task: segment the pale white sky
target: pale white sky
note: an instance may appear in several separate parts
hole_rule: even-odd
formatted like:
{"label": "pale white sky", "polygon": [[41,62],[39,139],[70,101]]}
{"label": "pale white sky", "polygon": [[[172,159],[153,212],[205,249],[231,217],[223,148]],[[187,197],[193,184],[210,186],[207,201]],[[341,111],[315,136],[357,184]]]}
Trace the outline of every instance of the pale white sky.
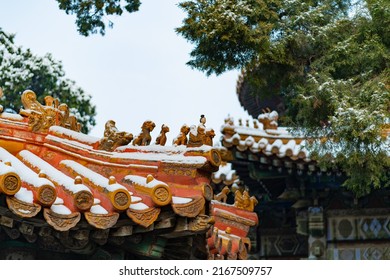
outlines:
{"label": "pale white sky", "polygon": [[53,0],[14,0],[12,1],[0,1],[0,27],[7,32],[16,34],[15,43],[29,49],[34,53],[40,55],[51,52],[55,59],[62,61],[67,77],[73,80],[89,94],[97,108],[97,124],[90,134],[99,137],[103,135],[105,121],[111,119],[115,120],[118,129],[127,131],[137,135],[144,120],[150,119],[157,123],[152,135],[154,143],[162,124],[167,124],[170,128],[167,145],[176,137],[182,124],[198,124],[200,115],[205,113],[207,120],[206,126],[212,128],[218,133],[214,141],[218,141],[219,131],[225,117],[229,114],[235,118],[247,118],[248,114],[240,107],[235,90],[239,71],[231,71],[220,76],[207,76],[203,73],[186,66],[192,46],[183,38],[174,32],[174,27],[179,27],[185,15],[177,6],[178,0],[143,0],[140,11],[130,14],[126,13],[120,17],[110,18],[114,23],[114,29],[107,28],[105,36],[95,35],[84,37],[77,33],[74,17],[58,9],[57,2]]}

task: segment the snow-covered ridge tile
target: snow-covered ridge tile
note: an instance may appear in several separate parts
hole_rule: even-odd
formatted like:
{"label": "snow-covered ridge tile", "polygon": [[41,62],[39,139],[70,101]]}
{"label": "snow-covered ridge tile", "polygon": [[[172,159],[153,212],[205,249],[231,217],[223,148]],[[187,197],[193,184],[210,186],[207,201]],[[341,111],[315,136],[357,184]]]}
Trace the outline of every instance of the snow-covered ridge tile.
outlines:
{"label": "snow-covered ridge tile", "polygon": [[17,173],[16,172],[15,168],[14,168],[11,166],[6,165],[4,162],[0,162],[0,175],[2,175],[13,172],[13,173]]}
{"label": "snow-covered ridge tile", "polygon": [[113,156],[113,157],[131,160],[154,161],[167,162],[172,163],[176,163],[199,164],[205,164],[207,160],[205,157],[201,156],[185,156],[182,154],[175,154],[153,153],[131,152],[118,153],[114,151]]}
{"label": "snow-covered ridge tile", "polygon": [[109,184],[109,179],[76,162],[72,160],[62,160],[60,163],[74,170],[75,172],[83,177],[87,178],[93,183],[96,185],[106,189],[111,192],[118,190],[122,190],[129,191],[125,187],[119,184],[120,183]]}
{"label": "snow-covered ridge tile", "polygon": [[74,131],[63,127],[57,126],[51,126],[49,130],[49,132],[51,132],[59,135],[63,135],[78,141],[89,144],[94,144],[100,140],[99,138],[93,136],[87,135],[83,133]]}
{"label": "snow-covered ridge tile", "polygon": [[23,121],[24,119],[21,115],[17,114],[7,113],[8,112],[4,112],[0,114],[0,118],[1,118],[17,121]]}
{"label": "snow-covered ridge tile", "polygon": [[47,135],[46,138],[48,140],[52,140],[56,142],[61,143],[68,144],[66,145],[72,146],[79,149],[81,148],[89,150],[91,150],[94,148],[91,146],[86,144],[73,140],[66,139],[51,135]]}
{"label": "snow-covered ridge tile", "polygon": [[119,147],[114,151],[119,152],[126,152],[126,150],[133,150],[141,152],[151,152],[155,153],[174,154],[182,153],[183,154],[187,152],[209,152],[213,147],[207,145],[203,145],[199,147],[188,147],[184,145],[172,146],[151,145],[145,146],[134,146],[130,144],[128,145]]}
{"label": "snow-covered ridge tile", "polygon": [[55,168],[51,165],[39,157],[27,150],[22,150],[19,154],[22,158],[30,164],[38,168],[42,172],[46,174],[51,180],[62,186],[73,193],[77,193],[81,191],[86,191],[91,192],[89,188],[82,184],[75,184],[73,179]]}
{"label": "snow-covered ridge tile", "polygon": [[163,185],[168,187],[168,186],[165,182],[154,179],[148,182],[147,181],[147,177],[144,177],[136,175],[128,175],[123,178],[126,180],[128,180],[132,182],[141,186],[149,188],[153,188],[158,185]]}
{"label": "snow-covered ridge tile", "polygon": [[220,165],[218,171],[214,172],[212,176],[216,179],[222,179],[223,176],[224,178],[224,179],[228,181],[232,180],[235,175],[236,175],[236,171],[234,170],[232,170],[232,164],[230,163],[228,163],[224,165]]}
{"label": "snow-covered ridge tile", "polygon": [[0,160],[4,162],[10,162],[13,168],[14,168],[21,179],[23,181],[33,186],[38,188],[44,185],[48,185],[54,187],[53,183],[50,181],[44,178],[40,178],[36,173],[25,165],[17,158],[7,151],[4,148],[0,147]]}

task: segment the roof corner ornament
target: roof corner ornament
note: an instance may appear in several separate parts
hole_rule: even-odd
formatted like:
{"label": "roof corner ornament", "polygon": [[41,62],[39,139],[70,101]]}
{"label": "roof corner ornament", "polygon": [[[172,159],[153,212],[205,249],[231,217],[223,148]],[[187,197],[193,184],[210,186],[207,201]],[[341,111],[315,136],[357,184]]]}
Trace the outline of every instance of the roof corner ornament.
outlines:
{"label": "roof corner ornament", "polygon": [[236,190],[234,194],[234,206],[238,208],[252,212],[254,211],[254,207],[257,205],[258,201],[254,196],[249,196],[249,192],[246,190],[245,189],[242,193],[240,190]]}
{"label": "roof corner ornament", "polygon": [[173,140],[173,144],[176,145],[187,145],[188,141],[187,136],[190,131],[190,127],[185,124],[181,127],[179,135]]}
{"label": "roof corner ornament", "polygon": [[29,118],[28,123],[30,127],[33,132],[43,132],[47,131],[50,127],[56,125],[64,127],[79,132],[81,129],[81,124],[77,122],[77,120],[75,116],[71,114],[68,107],[65,103],[59,104],[59,100],[50,96],[45,96],[45,105],[43,105],[37,101],[37,97],[35,93],[31,90],[27,90],[22,93],[21,99],[24,109],[20,109],[20,115]]}
{"label": "roof corner ornament", "polygon": [[105,127],[104,136],[99,142],[99,149],[101,150],[112,151],[116,149],[117,147],[129,144],[132,140],[133,138],[133,134],[122,131],[121,133],[115,126],[115,121],[111,120],[110,120],[106,122]]}
{"label": "roof corner ornament", "polygon": [[190,127],[189,136],[189,140],[187,146],[190,147],[199,147],[203,145],[212,145],[212,139],[215,135],[214,131],[211,129],[206,130],[206,126],[205,125],[206,121],[206,117],[202,114],[200,117],[200,122],[198,126],[193,125]]}
{"label": "roof corner ornament", "polygon": [[168,133],[170,131],[168,126],[164,124],[161,126],[161,130],[159,135],[156,139],[156,140],[155,144],[158,145],[165,146],[167,140],[166,133]]}
{"label": "roof corner ornament", "polygon": [[206,117],[202,114],[200,118],[198,126],[194,125],[190,127],[185,124],[181,127],[179,135],[173,140],[173,145],[185,145],[188,147],[199,147],[203,145],[213,146],[213,138],[215,137],[215,133],[213,129],[209,128],[206,129]]}
{"label": "roof corner ornament", "polygon": [[227,199],[227,196],[230,192],[230,190],[228,186],[225,186],[221,191],[221,192],[215,195],[214,196],[214,200],[221,202],[226,203]]}
{"label": "roof corner ornament", "polygon": [[262,109],[263,113],[262,115],[261,113],[258,117],[259,122],[263,124],[263,128],[264,130],[269,129],[277,129],[278,127],[278,120],[279,116],[277,112],[276,111],[272,111],[268,108],[264,109]]}
{"label": "roof corner ornament", "polygon": [[205,138],[204,140],[204,144],[209,146],[213,146],[213,138],[215,137],[215,133],[213,129],[209,128],[207,129],[206,130]]}
{"label": "roof corner ornament", "polygon": [[154,122],[150,120],[148,120],[144,122],[141,128],[141,132],[132,142],[134,146],[145,146],[150,145],[152,139],[150,134],[156,126]]}

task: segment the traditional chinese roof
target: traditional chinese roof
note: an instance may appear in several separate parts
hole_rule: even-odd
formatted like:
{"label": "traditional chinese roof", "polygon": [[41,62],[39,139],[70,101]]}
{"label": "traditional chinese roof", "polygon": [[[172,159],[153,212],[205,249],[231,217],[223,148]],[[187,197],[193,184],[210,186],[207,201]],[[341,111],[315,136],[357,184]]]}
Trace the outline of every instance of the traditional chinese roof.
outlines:
{"label": "traditional chinese roof", "polygon": [[126,212],[127,216],[137,224],[147,227],[155,221],[163,206],[170,205],[179,216],[192,217],[198,215],[204,204],[206,199],[210,200],[211,190],[207,183],[207,179],[199,176],[198,172],[220,163],[208,160],[214,151],[211,147],[191,148],[181,147],[175,148],[149,147],[125,147],[112,152],[102,151],[95,148],[99,140],[65,128],[54,126],[46,133],[34,133],[29,131],[27,123],[15,116],[0,115],[0,126],[3,132],[0,136],[0,166],[6,176],[18,178],[18,191],[13,190],[14,186],[5,185],[3,192],[7,197],[8,206],[13,213],[24,218],[36,216],[43,207],[45,220],[57,230],[64,231],[76,226],[82,214],[92,227],[105,229],[115,225],[121,212]]}
{"label": "traditional chinese roof", "polygon": [[[42,106],[37,100],[34,92],[27,91],[21,96],[25,107],[20,114],[0,113],[0,175],[1,179],[0,196],[5,198],[6,204],[1,206],[8,208],[10,212],[2,218],[2,225],[7,224],[4,220],[8,221],[33,219],[43,213],[43,219],[56,231],[66,231],[79,227],[79,223],[88,228],[102,229],[119,228],[124,225],[146,228],[152,226],[163,212],[172,212],[179,217],[194,218],[200,214],[206,202],[212,200],[213,190],[209,184],[211,172],[216,171],[220,163],[219,153],[210,146],[200,144],[193,146],[182,145],[167,147],[159,145],[141,146],[129,144],[133,135],[117,132],[114,126],[109,127],[115,134],[106,133],[102,139],[86,135],[80,132],[80,126],[61,110],[67,106],[56,106],[54,101]],[[143,140],[146,134],[141,133],[139,137]],[[206,226],[198,230],[207,230]],[[125,140],[129,145],[123,145]],[[108,145],[114,141],[115,145]],[[2,209],[3,214],[8,212]]]}
{"label": "traditional chinese roof", "polygon": [[[158,144],[151,144],[150,132],[156,125],[151,121],[144,122],[141,133],[134,139],[131,133],[117,131],[114,121],[107,121],[103,139],[81,133],[79,124],[67,110],[67,106],[61,105],[49,98],[45,106],[36,101],[35,93],[26,90],[21,97],[25,108],[18,114],[0,113],[0,225],[11,229],[5,232],[12,239],[17,239],[21,232],[29,242],[35,242],[39,236],[46,238],[53,236],[48,229],[67,234],[56,236],[67,249],[87,250],[81,241],[93,237],[95,242],[104,244],[109,237],[116,242],[117,238],[145,232],[156,231],[155,238],[148,237],[150,249],[154,246],[156,251],[144,252],[145,248],[141,246],[124,246],[131,252],[142,255],[160,257],[166,242],[165,237],[179,237],[206,233],[215,221],[214,216],[223,210],[210,210],[209,202],[217,203],[219,196],[214,196],[211,184],[211,174],[218,170],[221,160],[220,152],[212,146],[213,130],[204,127],[206,117],[202,116],[200,125],[191,127],[183,126],[173,146],[164,146],[166,141],[165,133],[170,132],[166,125],[162,125]],[[243,215],[251,217],[250,227],[257,224],[257,215],[253,213],[254,201],[244,192],[238,205],[224,205],[212,208],[229,208],[224,212],[232,212],[230,217]],[[234,228],[230,237],[246,238],[247,231]],[[240,256],[238,251],[232,254],[244,258],[244,247],[240,245]],[[219,224],[218,228],[225,231],[224,222],[217,219]],[[234,180],[237,178],[233,175],[223,179]]]}
{"label": "traditional chinese roof", "polygon": [[[306,148],[307,141],[303,136],[295,135],[289,132],[288,128],[282,127],[278,127],[277,124],[272,126],[272,120],[271,125],[263,123],[255,119],[246,122],[246,126],[242,125],[235,125],[232,119],[227,119],[221,129],[223,136],[222,141],[222,145],[227,148],[235,147],[238,152],[243,152],[248,151],[260,157],[258,160],[269,161],[268,157],[274,156],[275,158],[284,159],[295,161],[300,160],[307,162],[313,161],[312,160],[308,151]],[[265,126],[271,126],[271,128]]]}

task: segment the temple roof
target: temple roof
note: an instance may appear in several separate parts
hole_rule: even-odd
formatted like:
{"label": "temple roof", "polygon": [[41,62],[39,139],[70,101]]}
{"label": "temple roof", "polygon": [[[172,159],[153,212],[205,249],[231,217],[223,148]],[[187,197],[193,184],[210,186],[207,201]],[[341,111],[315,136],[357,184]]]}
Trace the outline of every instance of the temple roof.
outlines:
{"label": "temple roof", "polygon": [[156,125],[151,121],[145,121],[142,132],[131,145],[132,134],[118,131],[114,121],[107,121],[104,138],[98,138],[80,133],[80,126],[73,116],[61,111],[68,108],[53,102],[45,105],[39,104],[33,91],[25,91],[22,96],[24,107],[19,114],[0,113],[0,175],[3,180],[0,189],[0,196],[5,196],[8,208],[16,216],[26,219],[36,217],[43,208],[43,216],[47,223],[59,231],[66,231],[77,226],[83,215],[90,227],[98,229],[107,229],[115,226],[123,212],[132,224],[147,228],[157,220],[164,206],[168,206],[177,216],[193,218],[200,214],[206,202],[212,199],[213,191],[209,184],[211,172],[216,171],[220,163],[219,153],[211,146],[203,144],[202,139],[192,138],[195,144],[191,145],[181,136],[184,144],[165,147],[164,137],[160,136],[159,144],[149,145],[151,139],[149,133]]}
{"label": "temple roof", "polygon": [[246,122],[246,126],[240,124],[236,126],[231,119],[227,119],[221,129],[223,135],[222,142],[223,146],[229,148],[235,146],[240,153],[248,150],[253,153],[268,156],[275,156],[279,158],[287,158],[295,161],[299,159],[309,162],[311,161],[310,154],[306,147],[307,144],[305,136],[294,135],[288,131],[288,128],[275,126],[271,128],[265,127],[263,123],[255,119]]}
{"label": "temple roof", "polygon": [[[166,140],[165,133],[170,131],[166,125],[162,125],[160,134],[153,145],[150,133],[156,125],[150,120],[143,122],[141,133],[135,137],[130,133],[117,130],[114,120],[107,121],[103,137],[99,138],[83,134],[75,117],[69,113],[68,107],[51,98],[46,98],[47,105],[39,104],[33,91],[25,91],[22,95],[23,108],[19,114],[0,113],[0,225],[11,239],[18,239],[21,233],[28,242],[34,243],[37,239],[53,238],[50,242],[46,240],[40,245],[56,244],[62,248],[87,250],[84,243],[91,237],[95,243],[104,244],[109,237],[116,243],[118,237],[129,237],[136,233],[153,232],[153,236],[164,238],[174,238],[201,234],[205,235],[215,222],[218,226],[214,232],[214,240],[231,240],[216,246],[210,256],[218,258],[246,258],[249,241],[247,236],[250,227],[258,224],[258,216],[253,212],[257,201],[245,191],[238,190],[234,192],[235,201],[233,205],[226,204],[226,189],[215,196],[211,184],[212,173],[217,171],[222,162],[219,150],[212,146],[213,130],[205,127],[206,118],[202,115],[199,125],[182,127],[172,146],[165,146]],[[152,255],[129,245],[126,250],[136,254]],[[238,178],[232,173],[223,178],[221,171],[219,179],[235,182]],[[216,232],[222,239],[215,237]],[[156,245],[151,241],[150,246]],[[161,257],[160,252],[155,254]]]}

